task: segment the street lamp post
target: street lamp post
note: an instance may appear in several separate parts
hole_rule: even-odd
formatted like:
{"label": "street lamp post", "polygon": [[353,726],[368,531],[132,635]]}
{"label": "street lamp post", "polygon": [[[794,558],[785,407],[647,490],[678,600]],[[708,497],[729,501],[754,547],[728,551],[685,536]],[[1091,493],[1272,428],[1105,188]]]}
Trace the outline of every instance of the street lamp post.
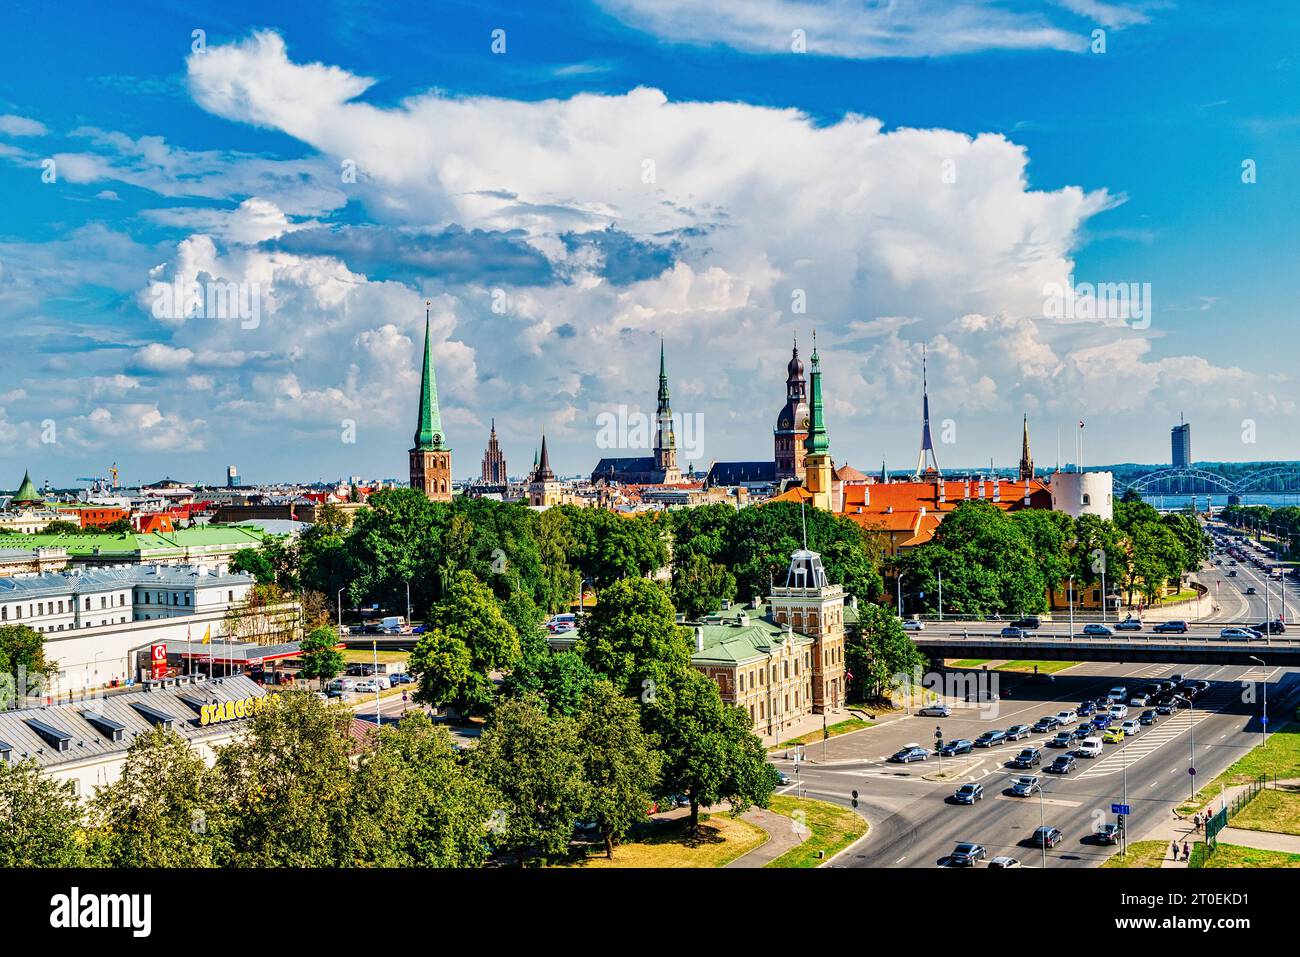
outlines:
{"label": "street lamp post", "polygon": [[1073,574],[1068,577],[1068,593],[1069,621],[1070,639],[1072,640],[1075,633],[1074,610],[1074,583],[1075,577]]}
{"label": "street lamp post", "polygon": [[[1262,696],[1262,718],[1261,727],[1262,739],[1261,744],[1267,744],[1267,674],[1260,680],[1263,687]],[[1266,663],[1260,658],[1253,656],[1247,656],[1253,661],[1258,662],[1261,666],[1266,667]]]}
{"label": "street lamp post", "polygon": [[900,620],[903,616],[903,612],[901,588],[901,584],[905,573],[901,570],[897,577],[897,592],[898,614]]}
{"label": "street lamp post", "polygon": [[942,572],[941,569],[937,570],[938,582],[938,618],[941,623],[943,619]]}
{"label": "street lamp post", "polygon": [[1047,865],[1046,851],[1047,847],[1045,824],[1044,790],[1040,782],[1038,789],[1039,794],[1040,814],[1040,830],[1039,830],[1041,857],[1041,865],[1044,870]]}
{"label": "street lamp post", "polygon": [[344,586],[338,590],[337,595],[338,619],[338,630],[340,637],[342,634],[342,610],[341,597],[347,586]]}

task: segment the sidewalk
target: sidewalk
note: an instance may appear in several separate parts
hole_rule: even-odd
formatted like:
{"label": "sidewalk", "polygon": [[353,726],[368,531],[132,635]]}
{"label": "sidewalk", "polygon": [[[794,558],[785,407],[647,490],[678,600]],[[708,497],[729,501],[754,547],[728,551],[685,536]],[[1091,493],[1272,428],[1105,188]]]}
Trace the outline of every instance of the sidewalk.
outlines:
{"label": "sidewalk", "polygon": [[[860,718],[871,721],[877,726],[888,721],[907,716],[903,711],[883,713],[864,707],[843,707],[835,709],[828,709],[824,716],[819,714],[811,714],[786,727],[775,734],[758,734],[764,747],[770,750],[776,748],[784,742],[793,740],[808,734],[817,734],[815,739],[803,745],[811,763],[816,760],[813,754],[814,746],[822,742],[823,716],[825,720],[825,727],[829,728],[838,723],[855,718]],[[832,735],[832,740],[843,735]],[[784,748],[779,754],[784,757]]]}
{"label": "sidewalk", "polygon": [[1283,833],[1226,827],[1219,834],[1217,839],[1223,843],[1253,848],[1262,850],[1277,851],[1295,854],[1300,854],[1300,836]]}
{"label": "sidewalk", "polygon": [[761,868],[803,842],[812,832],[805,827],[801,832],[793,818],[765,809],[755,807],[741,815],[741,819],[761,827],[770,838],[764,843],[724,866],[731,868]]}
{"label": "sidewalk", "polygon": [[[1226,827],[1219,834],[1217,839],[1225,843],[1267,850],[1279,850],[1300,854],[1300,836]],[[1162,840],[1167,846],[1176,840],[1180,848],[1185,841],[1190,846],[1203,841],[1204,828],[1195,829],[1190,819],[1171,816],[1163,822],[1144,834],[1140,840]],[[1249,788],[1250,784],[1230,786],[1207,804],[1206,810],[1212,814],[1228,804],[1237,796]],[[1162,866],[1166,868],[1186,868],[1188,862],[1180,857],[1176,862],[1167,856]],[[1283,786],[1300,784],[1300,778],[1275,782]]]}

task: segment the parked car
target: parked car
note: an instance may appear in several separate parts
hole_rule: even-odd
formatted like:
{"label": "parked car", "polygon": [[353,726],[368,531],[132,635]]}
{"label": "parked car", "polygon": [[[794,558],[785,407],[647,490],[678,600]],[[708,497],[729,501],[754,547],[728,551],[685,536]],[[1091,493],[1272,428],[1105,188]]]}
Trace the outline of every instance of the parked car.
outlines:
{"label": "parked car", "polygon": [[991,730],[985,732],[978,736],[974,743],[974,747],[988,748],[1004,742],[1006,736],[1004,731],[998,730]]}
{"label": "parked car", "polygon": [[1017,724],[1009,727],[1005,733],[1005,741],[1012,742],[1028,737],[1031,732],[1030,726],[1023,724]]}
{"label": "parked car", "polygon": [[1031,796],[1041,789],[1040,781],[1037,776],[1023,776],[1015,778],[1012,785],[1012,794],[1019,797],[1026,797]]}
{"label": "parked car", "polygon": [[964,842],[957,844],[948,860],[949,866],[973,866],[978,861],[987,858],[987,850],[983,845],[972,843]]}
{"label": "parked car", "polygon": [[944,756],[954,756],[960,754],[971,753],[973,746],[973,742],[968,739],[958,739],[945,744],[940,750],[940,754]]}
{"label": "parked car", "polygon": [[1063,834],[1058,828],[1051,826],[1041,826],[1035,830],[1031,842],[1036,846],[1050,848],[1054,847],[1063,840]]}
{"label": "parked car", "polygon": [[928,760],[929,755],[929,751],[918,744],[906,744],[902,748],[889,758],[889,761],[897,763],[910,763],[914,761],[923,761]]}
{"label": "parked car", "polygon": [[1057,774],[1068,774],[1076,767],[1076,759],[1071,754],[1064,754],[1057,757],[1047,769],[1049,772]]}
{"label": "parked car", "polygon": [[1088,636],[1112,636],[1114,633],[1111,628],[1103,624],[1094,622],[1091,622],[1084,625],[1082,630],[1082,634]]}
{"label": "parked car", "polygon": [[951,716],[951,710],[947,705],[941,704],[933,704],[922,708],[917,711],[917,716],[922,716],[946,718]]}
{"label": "parked car", "polygon": [[997,856],[988,861],[987,869],[1004,869],[1017,868],[1022,866],[1020,861],[1015,858],[1007,856]]}
{"label": "parked car", "polygon": [[1188,630],[1188,625],[1186,621],[1174,620],[1161,622],[1154,626],[1153,632],[1162,634],[1167,633],[1187,634]]}
{"label": "parked car", "polygon": [[350,676],[359,677],[368,677],[374,674],[375,670],[373,665],[361,663],[352,663],[347,666],[345,673]]}
{"label": "parked car", "polygon": [[1018,768],[1027,769],[1041,764],[1041,750],[1033,747],[1028,747],[1021,750],[1010,764]]}
{"label": "parked car", "polygon": [[984,792],[982,785],[975,783],[965,783],[958,787],[953,797],[955,802],[961,804],[968,804],[972,805],[983,798]]}

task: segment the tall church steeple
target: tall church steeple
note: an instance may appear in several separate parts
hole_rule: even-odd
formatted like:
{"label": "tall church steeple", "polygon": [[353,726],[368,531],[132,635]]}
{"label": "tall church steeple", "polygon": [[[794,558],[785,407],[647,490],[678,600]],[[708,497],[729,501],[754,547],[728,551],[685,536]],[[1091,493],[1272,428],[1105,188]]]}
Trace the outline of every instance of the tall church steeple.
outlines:
{"label": "tall church steeple", "polygon": [[828,436],[825,428],[820,363],[814,329],[810,379],[810,415],[807,438],[803,441],[806,453],[804,463],[805,472],[804,485],[812,495],[811,503],[814,507],[829,511],[833,511],[831,459]]}
{"label": "tall church steeple", "polygon": [[1034,478],[1034,467],[1030,447],[1030,442],[1026,416],[1025,414],[1023,423],[1022,446],[1022,454],[1020,459],[1018,479],[1024,483]]}
{"label": "tall church steeple", "polygon": [[430,303],[426,300],[426,321],[423,362],[417,424],[413,448],[409,451],[411,487],[422,489],[430,499],[437,501],[451,501],[450,448],[446,443],[440,416],[432,354],[429,309]]}
{"label": "tall church steeple", "polygon": [[789,479],[803,479],[805,472],[804,464],[806,451],[804,445],[808,432],[810,412],[806,397],[806,387],[803,364],[799,357],[796,338],[793,346],[791,359],[787,366],[788,374],[786,382],[787,390],[786,402],[779,413],[774,433],[775,475],[778,481]]}
{"label": "tall church steeple", "polygon": [[681,477],[677,464],[675,435],[673,425],[668,382],[666,371],[664,344],[661,338],[661,346],[657,410],[657,428],[654,455],[655,471],[663,474],[661,481],[669,484],[679,482]]}

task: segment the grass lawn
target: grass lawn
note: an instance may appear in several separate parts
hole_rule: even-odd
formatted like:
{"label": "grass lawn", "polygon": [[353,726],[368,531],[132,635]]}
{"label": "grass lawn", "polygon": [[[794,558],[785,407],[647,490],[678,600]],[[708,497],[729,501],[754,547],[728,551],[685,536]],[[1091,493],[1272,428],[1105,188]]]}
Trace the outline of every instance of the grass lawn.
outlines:
{"label": "grass lawn", "polygon": [[1080,662],[1068,661],[1011,660],[993,669],[998,671],[1033,673],[1036,665],[1038,673],[1055,673],[1076,666]]}
{"label": "grass lawn", "polygon": [[700,821],[701,838],[687,838],[688,817],[662,823],[635,840],[616,846],[612,860],[605,858],[603,846],[593,847],[584,858],[562,866],[597,868],[718,868],[765,843],[770,837],[763,829],[746,821],[718,813]]}
{"label": "grass lawn", "polygon": [[[874,726],[875,722],[857,718],[851,718],[828,726],[827,731],[830,737],[833,737],[861,729]],[[820,729],[783,742],[776,746],[772,750],[810,744],[822,740],[823,733]]]}
{"label": "grass lawn", "polygon": [[1270,789],[1261,792],[1231,821],[1231,825],[1238,828],[1300,835],[1300,793]]}
{"label": "grass lawn", "polygon": [[963,659],[951,662],[951,667],[958,668],[978,668],[992,659]]}
{"label": "grass lawn", "polygon": [[1293,854],[1282,852],[1256,849],[1220,843],[1213,854],[1207,854],[1203,845],[1198,844],[1189,863],[1190,868],[1300,868],[1300,854]]}
{"label": "grass lawn", "polygon": [[1222,787],[1248,783],[1264,774],[1281,779],[1300,777],[1300,723],[1291,722],[1269,736],[1267,745],[1257,746],[1233,764],[1228,769],[1197,792],[1196,800],[1186,802],[1178,808],[1179,813],[1186,815],[1202,809],[1218,796]]}
{"label": "grass lawn", "polygon": [[[776,868],[805,868],[816,867],[867,832],[867,821],[850,809],[826,802],[783,795],[772,797],[770,810],[801,821],[811,832],[800,845],[786,852],[764,866]],[[824,857],[818,858],[817,851],[824,851]],[[795,814],[803,814],[802,818],[796,818]]]}
{"label": "grass lawn", "polygon": [[1169,843],[1162,840],[1157,841],[1140,841],[1130,843],[1126,857],[1117,853],[1111,856],[1101,867],[1106,868],[1159,868],[1169,853]]}
{"label": "grass lawn", "polygon": [[1168,604],[1193,600],[1198,597],[1198,593],[1193,589],[1184,589],[1172,595],[1162,597],[1157,600],[1157,604]]}
{"label": "grass lawn", "polygon": [[[354,649],[346,649],[342,652],[345,662],[352,663],[374,664],[375,654],[374,650]],[[379,663],[405,663],[410,652],[402,651],[391,651],[387,650],[377,652]]]}

